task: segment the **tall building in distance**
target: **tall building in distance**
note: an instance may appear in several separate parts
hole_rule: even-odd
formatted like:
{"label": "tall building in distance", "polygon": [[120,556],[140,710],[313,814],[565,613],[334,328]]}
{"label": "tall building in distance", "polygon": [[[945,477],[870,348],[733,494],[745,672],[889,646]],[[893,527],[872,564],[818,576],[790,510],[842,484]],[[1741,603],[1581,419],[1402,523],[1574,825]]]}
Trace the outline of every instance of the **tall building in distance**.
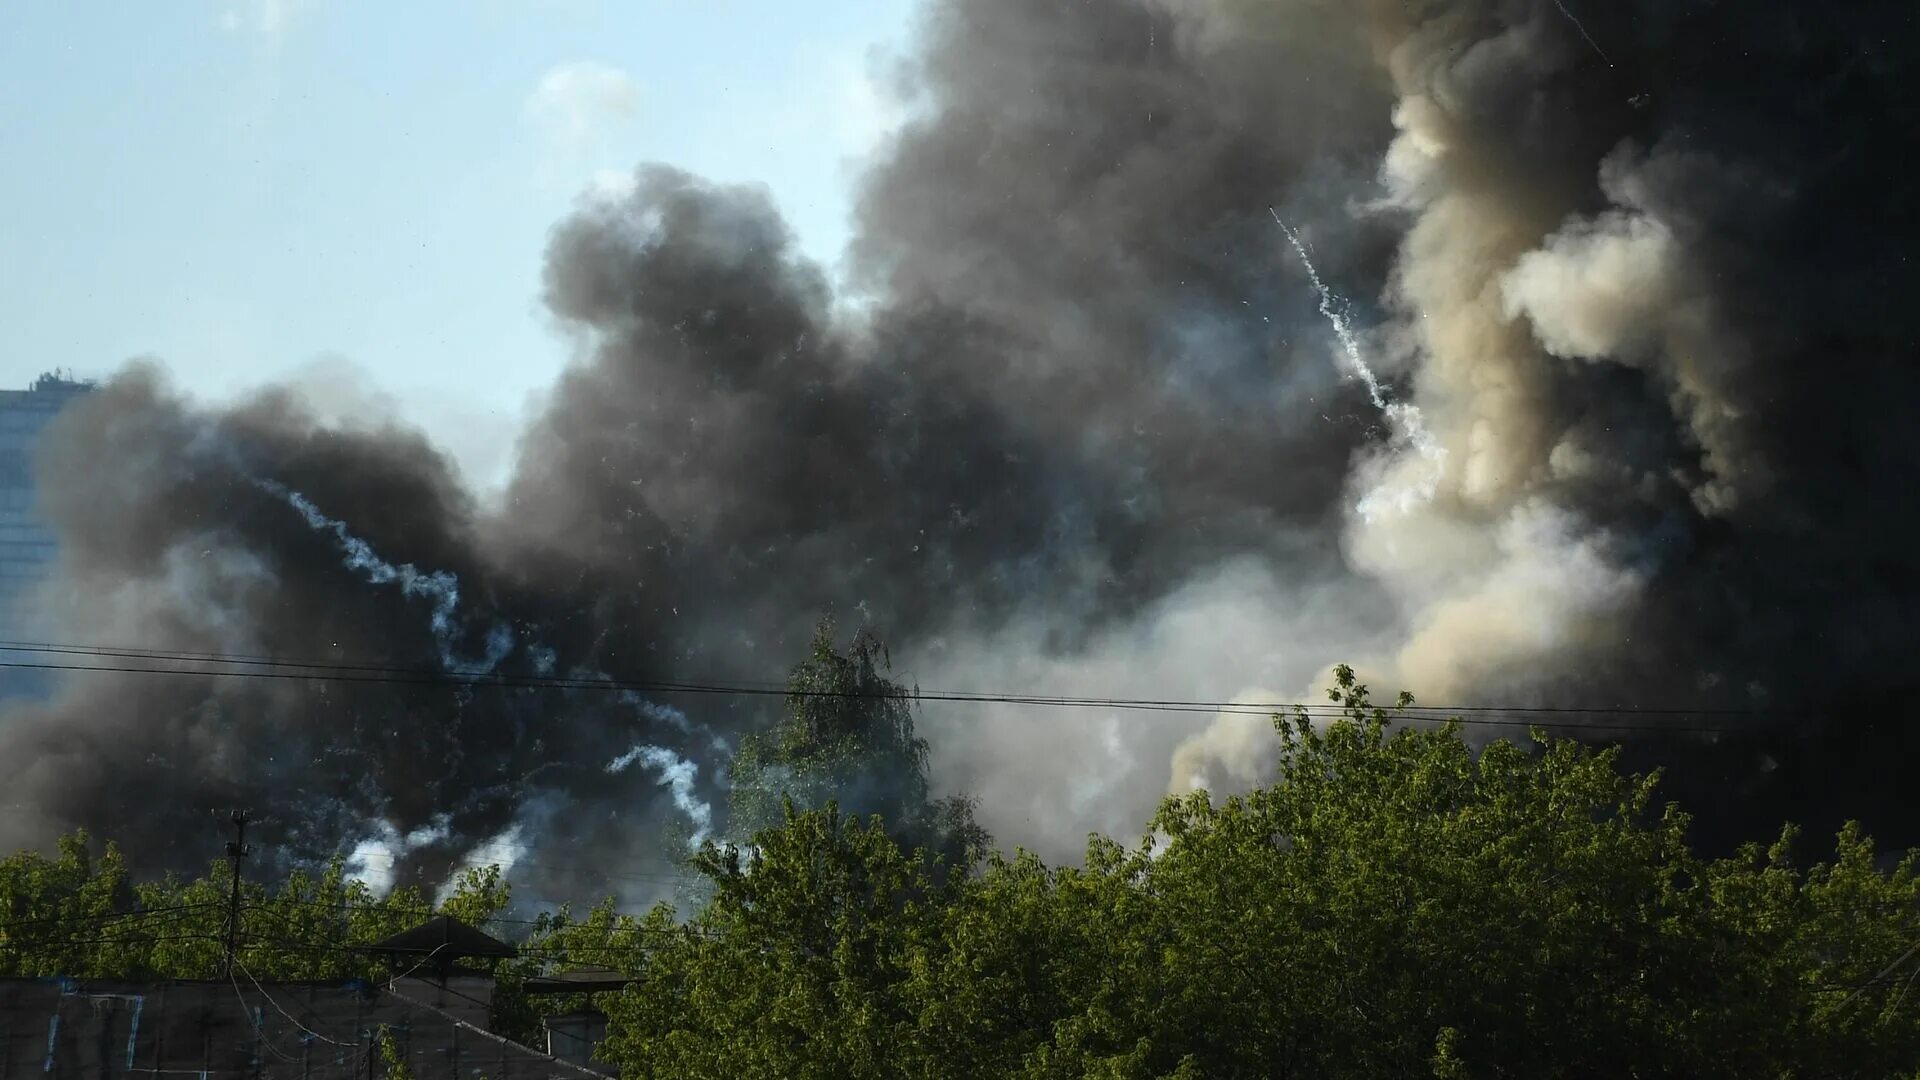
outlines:
{"label": "tall building in distance", "polygon": [[[0,642],[45,641],[45,628],[35,601],[38,586],[48,579],[57,551],[57,539],[36,513],[34,451],[42,430],[70,401],[92,389],[92,385],[60,374],[43,374],[26,390],[0,390]],[[39,672],[0,668],[0,697],[33,692],[45,684]],[[0,661],[33,660],[30,654],[0,652]]]}

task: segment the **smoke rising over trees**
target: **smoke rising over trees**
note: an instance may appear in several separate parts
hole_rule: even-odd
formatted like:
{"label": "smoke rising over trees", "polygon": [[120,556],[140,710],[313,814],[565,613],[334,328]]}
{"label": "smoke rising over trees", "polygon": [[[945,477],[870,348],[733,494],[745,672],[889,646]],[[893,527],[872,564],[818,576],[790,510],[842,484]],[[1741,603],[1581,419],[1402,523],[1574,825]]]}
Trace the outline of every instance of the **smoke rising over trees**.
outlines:
{"label": "smoke rising over trees", "polygon": [[[589,195],[552,233],[544,300],[578,351],[526,433],[502,505],[480,504],[426,439],[397,425],[324,425],[286,391],[217,411],[180,399],[152,369],[131,369],[62,420],[40,463],[48,513],[62,534],[66,640],[439,669],[448,653],[504,674],[762,680],[801,653],[822,610],[879,628],[910,678],[931,687],[1161,697],[1295,699],[1337,655],[1430,701],[1697,707],[1813,713],[1770,742],[1670,740],[1657,753],[1705,762],[1675,781],[1826,814],[1848,799],[1895,833],[1919,825],[1879,770],[1902,760],[1916,563],[1904,534],[1913,518],[1914,200],[1904,178],[1916,135],[1911,12],[1866,0],[1764,13],[1705,3],[1618,3],[1570,13],[1551,0],[928,2],[900,81],[910,116],[863,180],[847,281],[802,258],[766,193],[647,164],[626,193]],[[271,809],[290,846],[325,854],[375,839],[424,866],[453,866],[482,846],[552,841],[645,870],[675,860],[632,827],[681,815],[662,769],[605,767],[640,745],[716,806],[739,739],[769,718],[746,702],[584,691],[74,673],[50,702],[11,704],[0,721],[1,842],[42,842],[76,825],[141,822],[138,855],[157,860],[214,805]],[[1254,784],[1272,758],[1260,724],[929,709],[923,725],[934,792],[975,791],[994,836],[1070,856],[1089,829],[1129,829],[1166,790]],[[1343,368],[1305,267],[1274,217],[1296,232],[1395,402],[1417,411],[1440,454],[1418,454]],[[407,586],[407,569],[457,581],[457,605]]]}
{"label": "smoke rising over trees", "polygon": [[1220,805],[1198,796],[1167,800],[1138,846],[1093,837],[1080,868],[1052,868],[1030,854],[995,859],[978,878],[937,885],[880,829],[826,812],[799,816],[759,838],[752,865],[709,861],[716,899],[631,969],[638,983],[602,1000],[614,1023],[602,1056],[633,1076],[831,1075],[1220,1077],[1908,1075],[1920,1061],[1920,1027],[1904,989],[1913,970],[1914,858],[1890,874],[1876,869],[1872,842],[1849,826],[1831,863],[1797,864],[1788,851],[1792,832],[1718,860],[1689,851],[1685,813],[1659,808],[1652,779],[1620,773],[1614,752],[1593,753],[1568,740],[1530,750],[1501,740],[1477,755],[1453,729],[1387,732],[1390,719],[1343,668],[1336,684],[1346,715],[1330,724],[1279,716],[1276,778]]}
{"label": "smoke rising over trees", "polygon": [[[1691,850],[1688,814],[1661,801],[1653,778],[1621,772],[1616,750],[1596,752],[1571,740],[1470,747],[1455,727],[1407,729],[1342,667],[1334,675],[1340,717],[1274,716],[1272,781],[1220,802],[1197,795],[1166,799],[1137,845],[1093,836],[1078,866],[1051,866],[1030,852],[992,858],[974,874],[943,874],[878,817],[863,821],[834,807],[783,814],[745,848],[707,844],[694,859],[712,895],[683,918],[667,904],[633,915],[612,904],[498,921],[520,950],[496,969],[493,1028],[524,1041],[538,1034],[540,1016],[592,1003],[612,1021],[597,1056],[627,1076],[1067,1077],[1474,1076],[1907,1076],[1920,1066],[1913,911],[1920,902],[1920,855],[1883,869],[1866,834],[1848,825],[1825,861],[1796,860],[1791,827],[1722,859]],[[206,977],[219,971],[226,870],[193,881],[134,882],[115,853],[95,859],[77,836],[54,858],[22,853],[0,863],[0,972],[79,977]],[[362,945],[434,910],[413,890],[378,898],[335,867],[244,892],[241,969],[262,979],[337,979],[378,974]],[[528,978],[586,964],[630,977],[620,991],[547,997],[528,993]],[[439,910],[479,923],[498,916],[509,894],[495,874],[473,872]]]}

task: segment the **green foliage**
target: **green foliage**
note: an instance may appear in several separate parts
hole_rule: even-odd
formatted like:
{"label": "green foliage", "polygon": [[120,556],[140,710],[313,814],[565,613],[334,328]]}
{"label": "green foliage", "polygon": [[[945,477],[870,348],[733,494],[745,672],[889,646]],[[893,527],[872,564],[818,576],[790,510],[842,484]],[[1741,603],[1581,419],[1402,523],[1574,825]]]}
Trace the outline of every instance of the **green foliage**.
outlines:
{"label": "green foliage", "polygon": [[745,736],[732,763],[728,821],[732,836],[743,840],[782,823],[786,801],[812,810],[834,803],[858,815],[878,815],[908,846],[925,846],[955,864],[970,864],[985,848],[989,839],[974,821],[971,801],[963,798],[930,799],[926,742],[915,733],[912,690],[889,678],[890,659],[883,643],[869,631],[856,632],[844,653],[837,647],[831,620],[822,620],[811,643],[809,657],[790,671],[785,715],[774,728]]}
{"label": "green foliage", "polygon": [[745,736],[732,763],[729,821],[741,837],[780,824],[784,797],[810,808],[853,793],[888,820],[898,820],[908,808],[915,808],[926,799],[926,743],[915,735],[908,690],[887,677],[888,658],[883,645],[868,631],[857,632],[844,654],[837,648],[831,623],[822,621],[811,643],[810,655],[789,672],[786,714],[775,728]]}
{"label": "green foliage", "polygon": [[439,906],[438,913],[453,917],[476,927],[485,925],[508,907],[511,899],[510,887],[504,879],[498,865],[464,869],[453,881],[453,888]]}
{"label": "green foliage", "polygon": [[939,913],[955,900],[961,877],[937,884],[926,860],[906,851],[876,821],[861,823],[830,807],[805,813],[787,811],[781,827],[761,833],[752,852],[708,846],[697,861],[716,886],[713,901],[688,924],[675,926],[664,909],[651,915],[652,955],[637,971],[637,986],[603,1001],[618,1029],[602,1053],[630,1076],[882,1077],[898,1075],[914,1022],[902,996],[914,977],[913,961],[939,927]]}
{"label": "green foliage", "polygon": [[1724,860],[1702,860],[1688,849],[1684,814],[1655,805],[1655,778],[1621,775],[1614,755],[1535,735],[1533,748],[1499,742],[1475,754],[1455,729],[1397,730],[1345,669],[1333,691],[1345,717],[1321,729],[1304,714],[1276,720],[1280,765],[1270,785],[1217,804],[1200,794],[1167,802],[1137,847],[1096,838],[1081,868],[1049,868],[1028,853],[990,860],[976,876],[938,879],[891,834],[828,810],[788,811],[745,852],[712,849],[699,860],[715,899],[683,926],[659,910],[635,987],[601,999],[614,1025],[603,1054],[629,1076],[1254,1077],[1911,1076],[1920,1058],[1920,886],[1912,860],[1883,873],[1858,829],[1842,832],[1833,861],[1801,869],[1788,858],[1791,835]]}
{"label": "green foliage", "polygon": [[631,975],[642,969],[649,946],[662,934],[676,934],[673,909],[662,904],[643,918],[618,912],[609,898],[588,911],[584,917],[576,917],[568,906],[539,915],[519,949],[519,956],[498,966],[493,1001],[495,1032],[533,1046],[541,1041],[542,1018],[588,1007],[607,995],[528,995],[524,986],[529,978],[549,972],[597,967]]}
{"label": "green foliage", "polygon": [[[636,917],[607,904],[544,914],[497,975],[495,1029],[535,1043],[542,1015],[594,1004],[612,1019],[600,1056],[629,1077],[1093,1077],[1117,1080],[1217,1077],[1882,1077],[1920,1074],[1920,861],[1884,870],[1858,827],[1842,830],[1829,862],[1797,864],[1792,830],[1718,860],[1691,852],[1685,814],[1656,800],[1656,777],[1621,774],[1614,753],[1544,738],[1472,749],[1454,727],[1406,729],[1342,668],[1332,692],[1344,715],[1323,727],[1303,713],[1275,719],[1279,761],[1268,785],[1216,803],[1203,793],[1166,801],[1137,845],[1094,837],[1081,866],[1050,867],[1028,852],[988,858],[972,874],[955,874],[881,819],[780,798],[777,817],[743,845],[704,845],[692,862],[709,896],[687,919],[665,904]],[[118,853],[74,835],[53,855],[21,854],[0,862],[0,974],[138,977],[217,975],[228,881],[223,865],[197,880],[131,883]],[[375,899],[337,864],[266,887],[247,883],[242,962],[260,979],[363,975],[361,955],[331,946],[370,940],[420,921],[428,905],[414,889]],[[841,705],[803,712],[760,744],[759,778],[791,763],[841,784],[876,759],[923,769],[924,753],[900,711],[854,715]],[[591,964],[631,977],[623,991],[557,998],[526,993],[529,977]],[[497,915],[509,898],[497,871],[468,873],[441,909],[477,923]],[[825,635],[808,678],[855,681],[880,676],[885,657],[863,644],[837,654]],[[899,813],[927,813],[924,786],[907,785]]]}
{"label": "green foliage", "polygon": [[413,1080],[414,1074],[405,1061],[403,1052],[389,1029],[383,1025],[378,1031],[375,1041],[375,1050],[387,1080]]}
{"label": "green foliage", "polygon": [[[214,862],[205,876],[185,881],[170,877],[144,883],[131,882],[118,849],[109,843],[96,858],[86,833],[63,837],[52,857],[28,850],[0,860],[0,977],[161,978],[204,979],[223,975],[232,879],[227,863]],[[389,936],[442,912],[482,926],[503,911],[510,897],[496,869],[467,872],[437,909],[418,888],[401,887],[380,898],[347,874],[343,860],[337,859],[316,871],[296,869],[273,888],[242,878],[237,964],[257,979],[322,980],[375,977],[380,972],[370,955],[350,948]]]}

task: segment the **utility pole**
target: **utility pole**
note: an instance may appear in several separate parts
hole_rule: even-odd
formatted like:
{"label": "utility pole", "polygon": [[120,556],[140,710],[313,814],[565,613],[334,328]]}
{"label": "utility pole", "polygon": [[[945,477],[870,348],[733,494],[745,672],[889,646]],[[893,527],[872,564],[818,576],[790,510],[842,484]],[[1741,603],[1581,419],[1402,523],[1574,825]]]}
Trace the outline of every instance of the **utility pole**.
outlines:
{"label": "utility pole", "polygon": [[231,888],[229,905],[225,959],[226,973],[230,979],[234,968],[240,917],[241,881],[241,860],[251,852],[244,840],[245,830],[250,818],[246,811],[235,810],[230,819],[236,831],[234,840],[225,845],[231,866]]}

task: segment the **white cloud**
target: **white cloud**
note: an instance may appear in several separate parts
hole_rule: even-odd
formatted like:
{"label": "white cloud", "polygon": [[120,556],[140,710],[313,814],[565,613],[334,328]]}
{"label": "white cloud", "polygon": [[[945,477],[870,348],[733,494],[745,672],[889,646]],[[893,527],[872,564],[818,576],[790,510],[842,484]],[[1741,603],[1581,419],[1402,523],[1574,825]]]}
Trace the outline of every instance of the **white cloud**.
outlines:
{"label": "white cloud", "polygon": [[638,110],[638,86],[629,74],[619,68],[593,61],[575,61],[553,68],[544,75],[525,103],[528,117],[543,128],[554,142],[567,149],[591,148],[608,133],[608,129],[631,119]]}

